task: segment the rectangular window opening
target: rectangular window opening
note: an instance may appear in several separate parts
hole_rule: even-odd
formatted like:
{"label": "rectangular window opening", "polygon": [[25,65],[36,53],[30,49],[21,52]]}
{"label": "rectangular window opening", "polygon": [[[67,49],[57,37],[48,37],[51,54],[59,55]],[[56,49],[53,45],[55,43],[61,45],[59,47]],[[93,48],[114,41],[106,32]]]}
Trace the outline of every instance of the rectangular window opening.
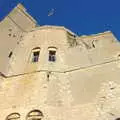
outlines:
{"label": "rectangular window opening", "polygon": [[54,62],[56,61],[56,51],[51,51],[50,49],[49,54],[49,61]]}
{"label": "rectangular window opening", "polygon": [[39,54],[40,52],[39,51],[35,51],[34,53],[33,51],[32,62],[38,62],[39,58]]}

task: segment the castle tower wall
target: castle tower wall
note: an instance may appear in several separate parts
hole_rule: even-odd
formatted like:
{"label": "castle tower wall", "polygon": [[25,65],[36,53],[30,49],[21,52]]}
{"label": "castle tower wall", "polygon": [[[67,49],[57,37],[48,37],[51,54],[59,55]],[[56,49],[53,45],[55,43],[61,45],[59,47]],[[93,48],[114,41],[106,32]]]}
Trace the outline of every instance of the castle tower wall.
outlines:
{"label": "castle tower wall", "polygon": [[10,58],[17,44],[19,44],[19,42],[27,31],[28,31],[35,27],[36,23],[34,19],[30,17],[30,15],[26,12],[24,7],[20,4],[12,10],[12,12],[5,17],[0,23],[0,50],[1,48],[0,53],[0,62],[1,60],[0,67],[0,71],[4,73],[6,73],[6,69]]}
{"label": "castle tower wall", "polygon": [[[25,10],[22,5],[18,5],[0,24],[0,38],[1,42],[0,46],[1,48],[0,55],[1,59],[0,64],[0,111],[0,120],[38,120],[67,120],[65,119],[74,120],[112,120],[120,117],[120,75],[120,44],[115,37],[110,31],[94,35],[86,36],[78,36],[74,33],[64,27],[56,26],[48,26],[48,25],[36,27],[36,24],[34,20]],[[21,20],[19,19],[24,18]]]}

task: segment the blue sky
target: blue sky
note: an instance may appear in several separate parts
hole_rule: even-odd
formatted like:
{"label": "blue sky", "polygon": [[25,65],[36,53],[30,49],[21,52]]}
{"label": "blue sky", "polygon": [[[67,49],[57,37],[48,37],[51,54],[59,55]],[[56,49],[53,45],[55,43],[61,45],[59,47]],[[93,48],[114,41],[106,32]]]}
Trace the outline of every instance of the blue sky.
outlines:
{"label": "blue sky", "polygon": [[[37,20],[38,24],[43,25],[57,25],[64,26],[76,33],[80,35],[86,35],[93,34],[110,30],[114,33],[116,37],[120,40],[120,0],[0,0],[0,19],[4,18],[10,11],[13,8],[20,2],[24,5],[29,13]],[[54,14],[52,16],[48,16],[48,12],[53,8],[55,10]]]}

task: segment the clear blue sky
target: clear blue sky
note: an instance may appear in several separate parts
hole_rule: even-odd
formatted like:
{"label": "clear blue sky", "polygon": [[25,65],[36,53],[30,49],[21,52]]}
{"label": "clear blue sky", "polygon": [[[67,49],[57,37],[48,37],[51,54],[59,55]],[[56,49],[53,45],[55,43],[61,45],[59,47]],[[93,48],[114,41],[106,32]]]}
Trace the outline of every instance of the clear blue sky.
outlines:
{"label": "clear blue sky", "polygon": [[[85,35],[99,33],[99,32],[103,32],[109,30],[111,30],[120,41],[120,0],[0,0],[0,19],[7,15],[10,10],[15,7],[17,3],[21,2],[26,8],[29,13],[37,20],[38,24],[43,25],[47,24],[48,25],[61,25],[66,27],[76,33],[80,35],[85,34]],[[48,17],[48,11],[52,9],[52,8],[55,9],[55,14],[54,12],[53,16]]]}

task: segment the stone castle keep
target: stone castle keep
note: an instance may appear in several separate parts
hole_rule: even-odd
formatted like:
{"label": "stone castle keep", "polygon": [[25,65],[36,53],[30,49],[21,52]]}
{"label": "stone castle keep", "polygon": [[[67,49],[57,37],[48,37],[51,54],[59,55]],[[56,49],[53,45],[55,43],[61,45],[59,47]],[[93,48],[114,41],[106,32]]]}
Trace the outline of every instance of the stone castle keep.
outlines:
{"label": "stone castle keep", "polygon": [[120,44],[113,34],[109,31],[106,32],[88,36],[79,36],[64,27],[60,26],[38,26],[35,20],[29,15],[24,7],[19,3],[0,23],[0,91],[0,120],[68,120],[119,120],[120,118]]}

